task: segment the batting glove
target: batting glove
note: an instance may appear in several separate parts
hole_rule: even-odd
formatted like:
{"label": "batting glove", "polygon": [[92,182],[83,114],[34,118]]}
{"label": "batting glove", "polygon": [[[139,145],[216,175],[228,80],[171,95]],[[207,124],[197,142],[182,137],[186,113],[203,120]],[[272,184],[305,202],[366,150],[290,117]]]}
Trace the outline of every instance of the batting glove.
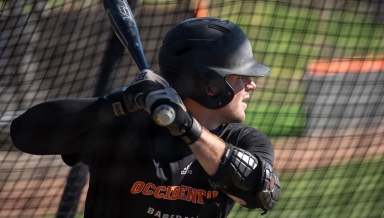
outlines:
{"label": "batting glove", "polygon": [[152,71],[147,69],[145,69],[139,73],[133,81],[127,88],[124,92],[124,103],[126,108],[128,112],[133,112],[139,109],[143,109],[150,113],[150,106],[152,105],[147,105],[146,102],[147,95],[152,92],[163,89],[169,86],[168,82],[163,78]]}
{"label": "batting glove", "polygon": [[167,127],[171,134],[175,136],[181,137],[188,145],[192,144],[200,138],[202,130],[201,126],[187,111],[180,97],[176,91],[173,88],[167,87],[166,88],[149,93],[146,99],[146,105],[150,105],[150,109],[153,120],[159,125]]}

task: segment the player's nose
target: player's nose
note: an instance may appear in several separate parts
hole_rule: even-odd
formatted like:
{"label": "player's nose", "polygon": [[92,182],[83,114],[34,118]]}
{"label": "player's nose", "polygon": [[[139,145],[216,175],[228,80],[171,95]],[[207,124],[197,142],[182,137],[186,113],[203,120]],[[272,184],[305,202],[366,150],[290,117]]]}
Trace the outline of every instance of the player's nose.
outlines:
{"label": "player's nose", "polygon": [[256,87],[256,83],[254,82],[254,78],[252,77],[246,77],[246,80],[245,89],[249,91],[250,90],[254,90]]}

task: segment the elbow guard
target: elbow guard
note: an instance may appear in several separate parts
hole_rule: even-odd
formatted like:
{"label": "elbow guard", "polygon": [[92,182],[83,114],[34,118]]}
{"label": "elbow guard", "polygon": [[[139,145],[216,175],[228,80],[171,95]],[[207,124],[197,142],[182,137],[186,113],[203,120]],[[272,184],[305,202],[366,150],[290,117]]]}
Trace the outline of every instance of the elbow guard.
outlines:
{"label": "elbow guard", "polygon": [[272,209],[280,198],[280,183],[278,178],[271,165],[262,158],[257,155],[256,156],[245,150],[228,144],[226,150],[222,158],[222,161],[216,174],[211,179],[212,185],[219,188],[225,193],[240,198],[246,202],[244,206],[250,209],[261,208],[265,213]]}

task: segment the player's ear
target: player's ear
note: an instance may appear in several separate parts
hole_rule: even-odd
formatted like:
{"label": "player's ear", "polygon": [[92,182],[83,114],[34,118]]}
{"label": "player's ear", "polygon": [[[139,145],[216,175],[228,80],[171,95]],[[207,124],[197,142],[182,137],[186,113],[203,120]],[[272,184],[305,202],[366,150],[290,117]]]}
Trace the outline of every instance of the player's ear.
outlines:
{"label": "player's ear", "polygon": [[207,83],[209,84],[204,85],[206,86],[206,91],[209,97],[214,98],[219,95],[220,95],[221,92],[219,88],[217,86]]}

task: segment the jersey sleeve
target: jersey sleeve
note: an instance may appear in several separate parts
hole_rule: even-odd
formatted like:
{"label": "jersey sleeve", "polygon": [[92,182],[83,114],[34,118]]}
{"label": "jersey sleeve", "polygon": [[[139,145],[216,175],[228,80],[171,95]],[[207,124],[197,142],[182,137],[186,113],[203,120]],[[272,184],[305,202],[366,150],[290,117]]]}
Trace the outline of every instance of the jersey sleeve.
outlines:
{"label": "jersey sleeve", "polygon": [[270,140],[265,134],[258,130],[254,128],[249,126],[245,126],[241,124],[228,124],[224,129],[220,136],[223,140],[232,145],[246,150],[252,153],[252,154],[256,154],[268,161],[272,166],[274,162],[274,150],[272,144]]}
{"label": "jersey sleeve", "polygon": [[252,154],[256,154],[260,156],[270,163],[272,166],[274,162],[274,151],[272,143],[268,137],[263,133],[258,130],[253,128],[254,127],[244,127],[239,134],[239,138],[237,146],[246,150],[252,153]]}
{"label": "jersey sleeve", "polygon": [[89,166],[102,167],[112,164],[117,164],[112,162],[117,159],[116,156],[125,154],[127,149],[126,146],[129,146],[129,150],[135,150],[140,144],[139,140],[147,140],[150,127],[154,125],[152,120],[148,113],[142,109],[133,113],[128,113],[123,116],[115,117],[115,118],[94,127],[85,133],[82,140],[83,142],[82,149],[77,155],[72,155],[62,156],[63,161],[68,164],[73,164],[79,162],[81,162]]}
{"label": "jersey sleeve", "polygon": [[69,154],[63,154],[61,155],[63,162],[70,166],[73,166],[80,162],[84,163],[84,164],[88,165],[92,162],[93,156],[100,157],[104,155],[105,156],[111,153],[115,143],[113,143],[114,138],[114,134],[117,134],[115,128],[111,123],[117,122],[114,120],[112,120],[96,126],[90,129],[79,136],[77,142],[81,148],[77,153]]}
{"label": "jersey sleeve", "polygon": [[83,134],[94,127],[114,119],[116,116],[113,107],[113,102],[122,102],[123,96],[120,92],[108,98],[91,98],[69,99],[59,99],[47,101],[32,107],[24,113],[12,121],[11,128],[11,137],[14,144],[18,149],[24,152],[37,155],[65,155],[78,153],[81,149]]}

